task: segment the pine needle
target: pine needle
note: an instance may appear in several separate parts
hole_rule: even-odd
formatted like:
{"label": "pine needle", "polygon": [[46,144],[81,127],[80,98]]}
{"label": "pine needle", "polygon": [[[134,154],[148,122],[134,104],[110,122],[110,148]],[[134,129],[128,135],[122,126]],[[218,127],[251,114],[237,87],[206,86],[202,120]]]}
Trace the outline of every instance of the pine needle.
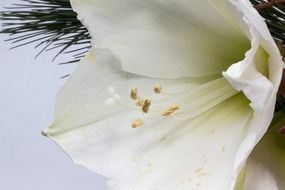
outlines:
{"label": "pine needle", "polygon": [[72,9],[69,1],[65,0],[20,0],[20,2],[9,7],[5,7],[5,11],[0,12],[0,19],[2,22],[2,30],[0,33],[8,34],[9,38],[5,41],[9,41],[13,44],[12,49],[30,44],[35,44],[35,48],[40,48],[40,50],[36,57],[42,53],[54,49],[58,49],[58,53],[54,57],[54,61],[60,54],[75,53],[76,49],[80,49],[80,56],[74,54],[72,60],[66,63],[73,63],[78,61],[88,50],[91,47],[90,42],[91,38],[86,28],[78,21],[76,13]]}

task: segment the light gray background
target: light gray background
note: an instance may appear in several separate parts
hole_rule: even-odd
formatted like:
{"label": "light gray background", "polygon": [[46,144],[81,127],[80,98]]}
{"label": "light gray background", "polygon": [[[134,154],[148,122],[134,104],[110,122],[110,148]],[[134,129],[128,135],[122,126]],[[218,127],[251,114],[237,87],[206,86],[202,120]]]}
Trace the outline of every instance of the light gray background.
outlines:
{"label": "light gray background", "polygon": [[[65,155],[61,149],[50,140],[40,135],[41,130],[49,125],[53,118],[54,103],[57,91],[63,85],[64,81],[61,77],[72,72],[74,65],[65,66],[61,66],[51,62],[54,53],[48,53],[41,56],[35,60],[33,58],[39,50],[34,50],[32,45],[10,51],[11,44],[2,41],[8,36],[0,35],[0,190],[105,190],[106,187],[104,178],[93,173],[82,167],[74,165],[67,155]],[[8,5],[12,2],[17,2],[17,0],[1,0],[0,5],[0,11],[4,5]]]}

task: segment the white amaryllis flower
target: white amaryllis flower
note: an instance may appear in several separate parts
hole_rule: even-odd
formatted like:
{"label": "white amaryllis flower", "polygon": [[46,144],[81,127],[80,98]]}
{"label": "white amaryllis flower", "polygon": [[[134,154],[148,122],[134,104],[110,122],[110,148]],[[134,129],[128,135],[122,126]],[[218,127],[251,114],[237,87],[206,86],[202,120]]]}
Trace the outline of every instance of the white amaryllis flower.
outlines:
{"label": "white amaryllis flower", "polygon": [[247,0],[89,0],[71,0],[73,7],[91,34],[93,48],[81,62],[58,96],[54,123],[42,133],[53,139],[71,156],[74,161],[108,178],[110,190],[230,190],[243,188],[245,163],[251,151],[267,130],[273,116],[276,93],[280,82],[282,67],[281,56],[265,24],[262,19]]}

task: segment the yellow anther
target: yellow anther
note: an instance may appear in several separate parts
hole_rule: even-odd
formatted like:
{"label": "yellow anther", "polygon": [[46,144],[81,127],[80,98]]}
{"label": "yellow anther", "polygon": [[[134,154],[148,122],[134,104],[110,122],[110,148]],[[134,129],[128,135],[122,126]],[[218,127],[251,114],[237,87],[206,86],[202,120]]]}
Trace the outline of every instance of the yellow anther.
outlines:
{"label": "yellow anther", "polygon": [[161,92],[162,87],[161,86],[160,84],[156,84],[154,87],[154,91],[156,94],[160,94]]}
{"label": "yellow anther", "polygon": [[134,89],[131,89],[130,97],[135,100],[137,100],[138,96],[138,92],[137,88],[132,88]]}
{"label": "yellow anther", "polygon": [[138,98],[136,105],[139,106],[143,106],[144,100],[140,98]]}
{"label": "yellow anther", "polygon": [[142,106],[142,110],[144,113],[148,113],[149,108],[151,104],[151,98],[147,97],[149,98],[144,99],[143,102]]}
{"label": "yellow anther", "polygon": [[177,104],[173,104],[161,113],[164,117],[165,116],[171,115],[171,114],[179,109],[179,106]]}
{"label": "yellow anther", "polygon": [[143,125],[143,120],[139,118],[135,120],[132,124],[132,128],[137,128],[142,125]]}

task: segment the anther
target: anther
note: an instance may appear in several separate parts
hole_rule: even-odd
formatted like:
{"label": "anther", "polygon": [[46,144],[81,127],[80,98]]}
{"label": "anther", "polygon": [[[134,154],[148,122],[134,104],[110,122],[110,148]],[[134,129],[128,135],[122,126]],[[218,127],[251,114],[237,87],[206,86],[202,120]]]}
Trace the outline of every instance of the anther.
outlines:
{"label": "anther", "polygon": [[149,98],[144,99],[143,102],[142,106],[142,110],[144,113],[148,113],[149,108],[151,104],[151,98],[147,97]]}
{"label": "anther", "polygon": [[163,116],[169,116],[170,115],[179,109],[179,106],[177,104],[173,104],[161,113]]}
{"label": "anther", "polygon": [[144,102],[144,100],[140,98],[138,98],[136,105],[139,106],[143,106]]}
{"label": "anther", "polygon": [[132,128],[137,128],[142,125],[143,125],[143,120],[139,118],[135,120],[132,124]]}
{"label": "anther", "polygon": [[156,84],[154,87],[154,91],[156,94],[160,94],[161,92],[162,87],[161,86],[160,84]]}
{"label": "anther", "polygon": [[134,89],[131,89],[130,97],[134,100],[137,100],[138,96],[138,92],[137,88],[132,88]]}

